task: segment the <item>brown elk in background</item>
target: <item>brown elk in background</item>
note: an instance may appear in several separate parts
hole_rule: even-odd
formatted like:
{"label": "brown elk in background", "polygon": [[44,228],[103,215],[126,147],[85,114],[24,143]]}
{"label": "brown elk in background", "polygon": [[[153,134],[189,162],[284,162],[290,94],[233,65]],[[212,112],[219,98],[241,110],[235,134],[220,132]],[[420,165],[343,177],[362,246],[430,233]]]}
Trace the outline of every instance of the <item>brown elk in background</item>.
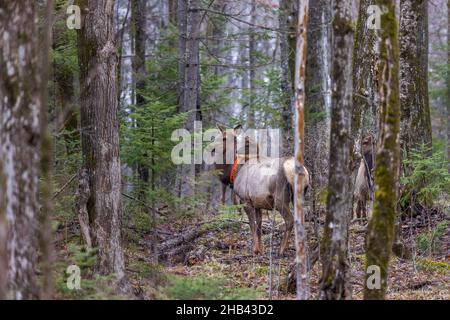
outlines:
{"label": "brown elk in background", "polygon": [[[227,187],[230,187],[233,204],[237,204],[236,196],[232,188],[232,184],[230,180],[232,165],[226,164],[227,146],[228,141],[228,145],[233,147],[233,155],[237,154],[237,133],[240,132],[242,126],[238,125],[234,128],[232,132],[227,133],[226,128],[218,124],[217,127],[220,131],[222,135],[222,142],[223,152],[219,152],[217,156],[222,157],[221,162],[215,164],[215,169],[219,171],[219,179],[222,184],[222,193],[221,202],[223,206],[225,204]],[[232,143],[229,142],[232,141]]]}
{"label": "brown elk in background", "polygon": [[361,159],[355,183],[354,198],[356,202],[356,217],[358,220],[367,218],[367,202],[372,198],[374,183],[373,177],[374,155],[374,138],[370,135],[364,138],[362,142],[361,152],[362,154],[362,159]]}
{"label": "brown elk in background", "polygon": [[[222,183],[229,183],[238,197],[248,217],[253,241],[253,251],[256,255],[262,252],[262,243],[261,239],[262,231],[262,214],[261,210],[275,210],[279,211],[285,222],[285,228],[283,237],[280,248],[280,254],[283,254],[289,243],[289,238],[292,231],[294,222],[293,215],[290,208],[290,204],[293,199],[295,161],[293,157],[273,158],[262,157],[258,153],[258,148],[255,148],[257,154],[249,154],[250,148],[247,139],[245,142],[245,148],[239,149],[235,145],[234,149],[235,155],[233,164],[217,164],[216,168],[223,171],[221,178]],[[225,158],[227,153],[225,142],[232,138],[235,144],[240,133],[240,125],[230,133],[220,128],[224,138],[223,153],[218,155]],[[305,167],[304,171],[306,184],[305,191],[309,185],[309,174]],[[247,161],[252,159],[257,161]]]}

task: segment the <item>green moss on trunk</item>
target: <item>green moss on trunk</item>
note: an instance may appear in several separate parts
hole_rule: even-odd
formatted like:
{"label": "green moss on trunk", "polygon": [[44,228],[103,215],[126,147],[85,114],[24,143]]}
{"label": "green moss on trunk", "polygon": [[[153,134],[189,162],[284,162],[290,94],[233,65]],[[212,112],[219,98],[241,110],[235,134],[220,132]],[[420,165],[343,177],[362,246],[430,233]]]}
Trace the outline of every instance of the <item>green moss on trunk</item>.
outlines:
{"label": "green moss on trunk", "polygon": [[380,67],[381,72],[380,91],[380,121],[379,126],[380,130],[378,139],[379,143],[376,158],[375,181],[375,196],[373,214],[367,229],[366,267],[373,266],[379,266],[381,273],[381,288],[369,289],[367,284],[370,274],[366,274],[366,284],[364,292],[364,299],[385,299],[387,285],[389,261],[394,238],[394,229],[397,207],[399,170],[400,162],[400,151],[398,141],[400,121],[399,88],[399,62],[397,32],[397,23],[395,15],[395,4],[389,0],[377,0],[376,4],[387,9],[381,17],[381,30]]}

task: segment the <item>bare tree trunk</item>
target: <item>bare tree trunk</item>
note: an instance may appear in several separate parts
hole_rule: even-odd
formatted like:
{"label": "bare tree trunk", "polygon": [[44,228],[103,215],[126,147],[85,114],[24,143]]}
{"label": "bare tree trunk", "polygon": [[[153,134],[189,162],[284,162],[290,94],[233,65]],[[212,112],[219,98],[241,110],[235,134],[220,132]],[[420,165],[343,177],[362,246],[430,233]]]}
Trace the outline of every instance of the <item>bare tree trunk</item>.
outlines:
{"label": "bare tree trunk", "polygon": [[[376,134],[376,119],[378,102],[377,97],[377,76],[379,40],[375,26],[370,25],[371,21],[369,20],[370,16],[367,11],[374,5],[375,0],[362,0],[360,1],[353,54],[354,58],[353,63],[353,83],[354,87],[353,94],[353,107],[351,123],[351,139],[354,141],[365,136],[367,132],[362,132],[363,117],[367,119],[370,134]],[[354,157],[354,152],[351,150],[351,164],[354,169],[360,161]]]}
{"label": "bare tree trunk", "polygon": [[297,20],[297,0],[280,0],[279,23],[279,27],[282,32],[280,35],[280,49],[281,71],[281,79],[282,109],[281,114],[282,146],[281,155],[291,155],[293,152],[294,133],[292,129],[293,125],[293,108],[292,99],[294,95],[294,90],[293,86],[295,79],[295,47]]}
{"label": "bare tree trunk", "polygon": [[332,61],[332,99],[331,122],[330,149],[329,172],[329,183],[327,201],[327,209],[322,248],[323,255],[322,257],[323,267],[320,298],[330,300],[350,299],[351,295],[350,287],[348,281],[348,231],[350,216],[350,181],[351,177],[350,173],[349,160],[352,142],[349,138],[352,106],[352,64],[353,32],[351,13],[352,8],[351,1],[334,1],[332,28],[333,32],[332,48],[333,52]]}
{"label": "bare tree trunk", "polygon": [[0,287],[5,290],[5,278],[7,278],[7,297],[15,299],[32,299],[38,297],[35,272],[37,257],[37,221],[39,212],[38,201],[38,179],[40,164],[41,135],[40,114],[42,109],[41,82],[39,71],[39,41],[37,23],[37,2],[3,1],[0,4],[0,33],[3,37],[0,43],[0,115],[0,136],[1,192],[0,217],[1,229],[7,233],[0,236],[6,241],[6,256],[4,250],[0,248],[0,258],[8,260],[0,262],[0,268],[7,266],[7,274],[1,274]]}
{"label": "bare tree trunk", "polygon": [[420,148],[422,145],[431,148],[432,143],[430,109],[428,99],[428,1],[422,0],[401,0],[400,5],[400,28],[399,32],[400,50],[400,93],[401,115],[401,132],[402,152],[404,156],[409,157],[411,150]]}
{"label": "bare tree trunk", "polygon": [[[199,36],[201,20],[201,4],[200,0],[179,0],[179,7],[178,25],[179,33],[179,60],[180,58],[179,73],[180,80],[179,89],[180,93],[179,100],[179,111],[187,113],[187,119],[185,123],[185,128],[193,134],[194,126],[194,121],[201,120],[200,103],[199,99],[200,83],[200,68],[199,45],[200,41]],[[194,164],[187,166],[183,166],[181,175],[182,193],[185,195],[191,195],[195,194],[195,180],[201,166]],[[185,181],[187,177],[194,185],[189,185],[189,181]]]}
{"label": "bare tree trunk", "polygon": [[[247,126],[250,128],[255,128],[255,113],[256,81],[256,65],[257,43],[255,37],[255,30],[252,26],[249,29],[249,47],[248,51],[249,65],[249,81],[250,85],[249,92],[249,102],[247,114]],[[250,23],[255,26],[256,20],[256,0],[251,0],[250,19]]]}
{"label": "bare tree trunk", "polygon": [[7,238],[8,229],[6,213],[6,195],[4,191],[6,190],[6,178],[3,171],[3,162],[0,156],[0,300],[4,300],[7,298],[8,278],[8,259],[7,246],[8,236]]}
{"label": "bare tree trunk", "polygon": [[388,0],[378,0],[374,3],[382,8],[386,8],[381,17],[380,78],[379,92],[380,102],[380,109],[378,143],[376,157],[375,182],[375,196],[373,213],[368,225],[366,243],[366,269],[370,267],[380,271],[380,287],[372,286],[371,279],[372,273],[366,273],[364,299],[384,299],[387,288],[388,270],[389,260],[394,239],[394,227],[397,211],[398,189],[400,161],[399,134],[400,116],[399,93],[399,58],[397,34],[397,23],[395,15],[395,2]]}
{"label": "bare tree trunk", "polygon": [[447,113],[447,152],[448,170],[450,173],[450,0],[448,0],[447,7],[448,20],[447,35],[447,55],[448,53],[447,60],[447,109],[446,107]]}
{"label": "bare tree trunk", "polygon": [[187,28],[187,10],[188,0],[178,0],[177,10],[177,18],[178,40],[178,83],[178,111],[182,113],[185,109],[184,102],[185,91],[186,83],[185,85],[186,55],[186,50]]}
{"label": "bare tree trunk", "polygon": [[120,289],[124,289],[127,283],[124,271],[124,257],[121,241],[121,224],[122,214],[121,191],[121,168],[119,152],[119,126],[116,76],[117,72],[117,57],[114,40],[113,13],[114,1],[105,2],[92,0],[84,0],[80,2],[82,18],[82,25],[78,33],[78,53],[80,69],[82,146],[83,156],[83,166],[87,171],[90,189],[90,197],[87,204],[90,224],[94,246],[99,249],[98,255],[97,270],[101,275],[115,274],[118,280]]}
{"label": "bare tree trunk", "polygon": [[185,73],[185,91],[183,108],[185,112],[190,111],[189,122],[193,122],[195,120],[199,120],[199,85],[200,87],[199,78],[199,70],[200,65],[199,56],[199,45],[200,41],[199,36],[201,19],[200,11],[201,5],[200,0],[188,0],[187,29],[187,37],[185,59],[185,64],[186,68]]}
{"label": "bare tree trunk", "polygon": [[298,0],[297,40],[296,45],[295,92],[295,155],[296,169],[294,191],[294,226],[296,250],[296,263],[297,299],[301,300],[305,300],[309,298],[307,259],[307,236],[305,226],[305,216],[303,208],[304,201],[303,196],[306,180],[305,181],[306,172],[304,168],[304,151],[305,147],[304,132],[304,115],[305,85],[307,36],[308,4],[308,0]]}
{"label": "bare tree trunk", "polygon": [[[145,22],[147,17],[146,14],[146,1],[142,0],[131,0],[131,31],[134,38],[135,47],[133,60],[132,61],[133,75],[135,83],[136,107],[141,109],[144,108],[145,100],[142,92],[145,88],[146,76],[145,56],[146,50],[146,29]],[[150,175],[148,166],[144,163],[139,163],[137,169],[141,182],[147,187],[149,180],[149,175]],[[141,196],[145,195],[145,190],[141,190]],[[143,126],[137,121],[137,127]],[[146,158],[148,154],[144,154],[144,158]]]}
{"label": "bare tree trunk", "polygon": [[305,160],[307,168],[309,169],[311,190],[310,194],[313,216],[317,218],[316,205],[316,199],[321,189],[327,185],[328,161],[329,127],[329,90],[330,64],[331,56],[329,52],[331,45],[331,29],[329,21],[331,20],[331,0],[315,0],[310,3],[308,18],[308,40],[305,87],[306,91],[305,96],[306,120],[306,139]]}
{"label": "bare tree trunk", "polygon": [[40,93],[41,91],[41,111],[40,115],[41,129],[41,173],[42,185],[40,198],[41,208],[39,215],[40,219],[39,234],[41,257],[42,272],[43,276],[40,298],[45,299],[50,299],[53,294],[54,281],[52,273],[54,260],[53,256],[54,252],[52,236],[51,221],[53,210],[52,158],[53,152],[52,139],[48,125],[47,109],[48,93],[47,82],[48,84],[50,66],[49,61],[49,49],[51,45],[52,37],[53,13],[53,0],[46,0],[45,23],[43,28],[40,69],[41,83]]}
{"label": "bare tree trunk", "polygon": [[172,25],[176,26],[177,24],[177,9],[178,1],[176,0],[168,0],[169,19],[169,21]]}

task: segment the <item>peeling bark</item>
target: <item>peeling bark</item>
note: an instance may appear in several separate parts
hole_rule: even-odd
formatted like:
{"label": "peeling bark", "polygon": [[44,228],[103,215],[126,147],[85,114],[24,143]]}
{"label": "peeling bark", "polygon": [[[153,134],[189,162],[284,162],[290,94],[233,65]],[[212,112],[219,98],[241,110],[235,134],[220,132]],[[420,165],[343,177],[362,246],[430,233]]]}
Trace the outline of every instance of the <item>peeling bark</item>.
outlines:
{"label": "peeling bark", "polygon": [[308,1],[298,0],[298,11],[296,48],[295,71],[295,170],[294,195],[294,226],[296,253],[297,285],[297,299],[302,300],[306,300],[309,296],[307,260],[307,236],[305,226],[305,216],[303,208],[304,198],[304,190],[307,183],[306,179],[307,173],[304,167],[304,151],[305,147],[304,132],[304,113],[305,91],[305,80],[307,44]]}

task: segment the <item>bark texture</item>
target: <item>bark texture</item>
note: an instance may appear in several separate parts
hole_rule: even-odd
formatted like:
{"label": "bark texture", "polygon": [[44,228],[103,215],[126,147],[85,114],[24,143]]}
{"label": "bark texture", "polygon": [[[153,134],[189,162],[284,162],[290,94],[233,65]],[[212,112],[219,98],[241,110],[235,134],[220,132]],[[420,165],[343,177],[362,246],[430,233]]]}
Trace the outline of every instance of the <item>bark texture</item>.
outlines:
{"label": "bark texture", "polygon": [[279,27],[282,32],[280,36],[281,83],[282,98],[281,115],[282,119],[281,123],[282,135],[282,145],[281,154],[285,156],[290,155],[293,153],[294,140],[292,126],[293,128],[293,111],[292,98],[294,95],[293,89],[294,77],[290,67],[292,65],[291,61],[295,59],[295,42],[293,49],[291,43],[295,41],[296,23],[296,0],[280,0],[279,23]]}
{"label": "bark texture", "polygon": [[377,79],[378,65],[379,36],[376,29],[372,28],[371,21],[369,20],[370,14],[369,7],[375,5],[375,0],[361,0],[360,2],[357,23],[355,33],[355,38],[353,56],[353,81],[354,85],[353,96],[353,107],[351,127],[352,140],[366,136],[366,132],[361,134],[361,131],[364,117],[366,120],[366,126],[373,135],[376,131],[376,118],[378,101],[377,100],[377,89],[378,83]]}
{"label": "bark texture", "polygon": [[352,64],[353,30],[351,14],[351,1],[334,1],[332,26],[333,30],[332,51],[332,101],[330,147],[329,170],[329,182],[327,202],[327,209],[322,248],[323,252],[323,268],[320,298],[330,300],[349,299],[351,294],[348,282],[348,228],[350,217],[350,177],[349,159],[352,142],[349,138],[350,132],[350,122],[352,107]]}
{"label": "bark texture", "polygon": [[41,155],[40,164],[40,179],[42,180],[40,192],[40,202],[41,206],[39,214],[39,242],[42,277],[42,286],[40,292],[40,299],[51,299],[53,295],[54,283],[53,275],[54,253],[53,240],[51,224],[53,209],[53,174],[52,169],[53,151],[52,138],[48,124],[48,111],[47,107],[48,101],[48,83],[50,66],[49,61],[49,49],[51,45],[52,37],[53,13],[53,0],[47,0],[46,4],[44,24],[42,30],[42,38],[40,52],[40,69],[41,81],[40,85],[41,103],[40,117],[41,135],[41,144],[40,151]]}
{"label": "bark texture", "polygon": [[[257,46],[257,42],[255,34],[255,29],[251,27],[249,29],[248,59],[249,61],[249,82],[250,86],[249,91],[249,102],[247,116],[247,124],[249,128],[255,128],[255,115],[256,81],[257,81],[256,74],[256,62]],[[256,4],[256,0],[251,0],[250,7],[250,22],[253,26],[256,22],[256,17],[257,11]]]}
{"label": "bark texture", "polygon": [[448,0],[447,7],[448,22],[447,31],[447,49],[448,53],[447,60],[447,156],[448,154],[447,159],[449,163],[448,166],[448,170],[450,173],[450,0]]}
{"label": "bark texture", "polygon": [[399,169],[400,165],[399,131],[400,119],[399,86],[399,58],[397,34],[397,23],[395,13],[395,3],[389,0],[377,0],[376,4],[387,9],[381,16],[380,79],[379,95],[380,99],[380,113],[378,143],[376,154],[375,181],[375,196],[373,213],[368,225],[366,240],[366,267],[375,266],[380,267],[381,283],[380,288],[370,288],[368,284],[370,274],[366,274],[364,294],[364,299],[384,299],[386,294],[388,274],[388,268],[394,237],[394,228],[397,209]]}
{"label": "bark texture", "polygon": [[399,32],[400,50],[400,94],[401,116],[401,131],[402,153],[404,157],[409,157],[411,150],[420,148],[423,144],[427,147],[431,147],[432,143],[430,111],[428,97],[428,1],[424,0],[400,0],[400,28]]}
{"label": "bark texture", "polygon": [[0,105],[0,158],[0,195],[0,238],[2,238],[0,253],[0,269],[7,267],[7,273],[3,270],[0,280],[0,291],[7,286],[7,298],[18,299],[35,299],[38,295],[35,272],[37,255],[38,188],[38,179],[40,164],[41,130],[40,123],[40,112],[42,107],[40,89],[41,79],[39,70],[37,26],[37,2],[3,1],[0,4]]}
{"label": "bark texture", "polygon": [[[361,0],[360,3],[355,35],[354,49],[353,54],[353,107],[351,123],[351,139],[355,141],[363,138],[370,134],[376,135],[378,100],[377,94],[378,88],[379,38],[378,32],[371,23],[374,22],[369,20],[370,12],[369,7],[375,5],[375,0]],[[359,159],[354,156],[355,152],[351,152],[352,158],[352,168],[356,167]]]}
{"label": "bark texture", "polygon": [[116,81],[118,63],[114,40],[113,12],[114,1],[81,0],[79,4],[81,9],[82,24],[78,34],[81,98],[80,96],[82,137],[83,164],[87,172],[91,194],[87,204],[93,245],[99,249],[97,265],[98,272],[103,275],[115,274],[119,280],[125,280],[124,267],[124,258],[121,242],[121,222],[122,214],[121,191],[121,169],[119,153],[119,130],[118,107]]}
{"label": "bark texture", "polygon": [[306,135],[305,162],[310,171],[311,179],[312,211],[316,214],[316,199],[321,189],[326,187],[328,176],[328,160],[329,130],[330,94],[329,80],[330,76],[330,65],[331,57],[330,53],[331,41],[331,0],[318,0],[310,2],[308,17],[308,39],[306,72],[305,95],[306,123],[305,133]]}
{"label": "bark texture", "polygon": [[[134,38],[134,56],[132,62],[133,74],[135,86],[136,104],[137,108],[143,108],[145,103],[143,92],[145,88],[146,74],[145,58],[146,46],[146,27],[145,23],[146,15],[146,1],[142,0],[131,0],[131,31]],[[149,180],[149,170],[145,164],[139,163],[137,169],[140,179],[144,184],[148,184]],[[138,121],[137,126],[140,127],[141,125]]]}

